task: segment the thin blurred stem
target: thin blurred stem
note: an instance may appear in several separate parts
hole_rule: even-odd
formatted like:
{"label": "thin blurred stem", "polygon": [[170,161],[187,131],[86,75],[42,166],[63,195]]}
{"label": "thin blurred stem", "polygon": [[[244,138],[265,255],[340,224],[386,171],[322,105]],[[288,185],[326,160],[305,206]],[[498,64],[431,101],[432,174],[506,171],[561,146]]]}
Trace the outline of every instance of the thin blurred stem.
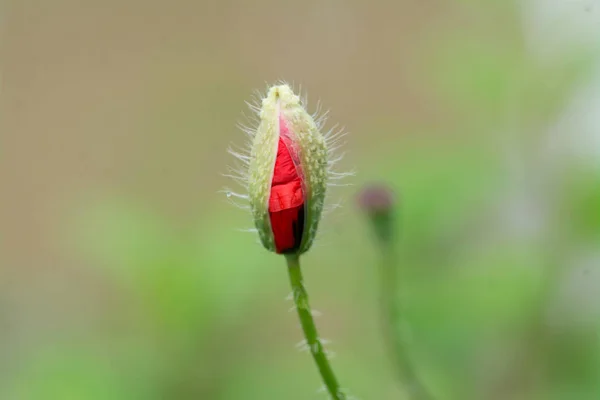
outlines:
{"label": "thin blurred stem", "polygon": [[399,263],[393,240],[381,241],[381,293],[384,329],[389,345],[393,349],[392,353],[400,381],[408,393],[409,398],[415,400],[433,400],[432,396],[420,380],[413,364],[407,345],[406,331],[402,328],[408,325],[404,318],[403,309],[404,305],[398,298],[398,277]]}
{"label": "thin blurred stem", "polygon": [[290,282],[292,289],[294,302],[308,348],[312,355],[317,366],[322,379],[332,399],[337,400],[346,400],[346,396],[342,391],[332,369],[318,334],[313,318],[308,299],[308,295],[303,283],[303,277],[301,271],[298,255],[288,255],[286,258]]}
{"label": "thin blurred stem", "polygon": [[396,248],[398,228],[396,199],[392,189],[384,184],[366,186],[358,196],[358,204],[366,213],[371,223],[380,254],[381,302],[383,331],[386,337],[400,381],[409,399],[418,400],[430,400],[434,398],[420,380],[414,364],[408,344],[407,328],[409,324],[406,319],[404,309],[407,305],[397,297],[401,290],[398,285],[398,276],[400,269]]}

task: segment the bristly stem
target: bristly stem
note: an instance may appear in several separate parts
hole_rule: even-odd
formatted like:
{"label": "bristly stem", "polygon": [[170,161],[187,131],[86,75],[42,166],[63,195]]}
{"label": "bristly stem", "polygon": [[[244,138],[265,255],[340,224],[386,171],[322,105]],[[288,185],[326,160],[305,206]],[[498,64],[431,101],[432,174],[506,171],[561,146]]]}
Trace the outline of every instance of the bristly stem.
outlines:
{"label": "bristly stem", "polygon": [[327,390],[333,400],[347,400],[346,396],[342,391],[337,380],[330,364],[328,358],[318,334],[308,300],[308,295],[303,283],[303,277],[301,271],[298,255],[287,255],[286,258],[290,282],[292,289],[294,303],[296,308],[308,348],[312,355],[318,368],[319,372]]}

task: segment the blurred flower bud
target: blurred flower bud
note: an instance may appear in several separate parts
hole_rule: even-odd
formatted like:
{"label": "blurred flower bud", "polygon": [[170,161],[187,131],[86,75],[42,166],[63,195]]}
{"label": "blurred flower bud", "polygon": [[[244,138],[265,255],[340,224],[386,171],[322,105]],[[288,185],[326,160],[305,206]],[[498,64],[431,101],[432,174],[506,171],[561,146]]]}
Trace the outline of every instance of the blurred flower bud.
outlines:
{"label": "blurred flower bud", "polygon": [[381,242],[388,243],[392,240],[395,233],[395,214],[396,204],[395,197],[392,191],[388,186],[381,184],[373,184],[363,188],[358,194],[357,201],[359,208],[365,212],[370,219],[377,237]]}

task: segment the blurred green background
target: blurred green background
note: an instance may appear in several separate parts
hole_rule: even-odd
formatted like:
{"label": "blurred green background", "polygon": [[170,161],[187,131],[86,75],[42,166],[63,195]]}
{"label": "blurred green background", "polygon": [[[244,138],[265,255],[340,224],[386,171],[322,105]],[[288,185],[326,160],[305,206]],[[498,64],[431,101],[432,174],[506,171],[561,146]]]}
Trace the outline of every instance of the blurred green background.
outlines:
{"label": "blurred green background", "polygon": [[318,98],[331,112],[330,125],[338,121],[351,132],[342,168],[357,170],[352,186],[332,191],[331,200],[345,203],[323,221],[318,244],[303,258],[304,272],[313,307],[324,313],[316,322],[337,355],[332,361],[342,385],[360,399],[407,399],[390,363],[380,321],[378,256],[367,222],[354,205],[355,194],[364,183],[386,181],[398,193],[401,222],[399,297],[407,308],[409,347],[424,382],[441,399],[600,399],[600,168],[600,82],[597,58],[600,41],[600,4],[593,0],[319,1],[145,1],[5,0],[2,5],[2,76],[0,132],[0,400],[326,399],[310,356],[293,347],[302,337],[287,297],[289,290],[283,258],[265,252],[254,235],[238,231],[252,226],[250,216],[228,204],[219,190],[233,184],[220,176],[232,161],[225,151],[230,143],[242,144],[243,134],[234,128],[254,90],[282,78],[306,88],[312,112]]}

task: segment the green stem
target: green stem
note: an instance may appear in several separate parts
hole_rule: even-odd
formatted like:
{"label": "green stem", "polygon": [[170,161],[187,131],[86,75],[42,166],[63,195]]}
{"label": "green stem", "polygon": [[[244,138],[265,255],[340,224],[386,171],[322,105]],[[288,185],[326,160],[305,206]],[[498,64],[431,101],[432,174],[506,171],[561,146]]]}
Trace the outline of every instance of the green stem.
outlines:
{"label": "green stem", "polygon": [[288,267],[289,278],[293,293],[293,297],[295,305],[308,348],[312,355],[317,366],[322,379],[332,399],[337,400],[346,400],[346,396],[342,391],[332,369],[318,334],[313,318],[308,299],[308,294],[303,284],[303,280],[298,255],[287,255],[286,259]]}
{"label": "green stem", "polygon": [[377,242],[381,256],[380,263],[381,295],[381,303],[383,332],[387,339],[400,381],[409,399],[418,400],[430,400],[434,398],[420,379],[412,358],[405,327],[409,326],[406,316],[406,304],[397,297],[400,290],[398,283],[398,276],[400,269],[396,246],[398,233],[397,212],[393,191],[386,186],[376,185],[364,189],[359,197],[359,203],[369,217]]}
{"label": "green stem", "polygon": [[413,365],[413,361],[410,355],[410,349],[407,348],[407,339],[404,332],[400,327],[407,326],[408,324],[404,316],[404,304],[399,301],[398,296],[398,259],[394,245],[391,241],[384,244],[381,249],[382,255],[381,270],[381,282],[383,321],[389,344],[393,349],[392,353],[393,355],[400,381],[406,390],[409,398],[416,400],[430,400],[433,398],[429,392],[420,380],[418,374]]}

